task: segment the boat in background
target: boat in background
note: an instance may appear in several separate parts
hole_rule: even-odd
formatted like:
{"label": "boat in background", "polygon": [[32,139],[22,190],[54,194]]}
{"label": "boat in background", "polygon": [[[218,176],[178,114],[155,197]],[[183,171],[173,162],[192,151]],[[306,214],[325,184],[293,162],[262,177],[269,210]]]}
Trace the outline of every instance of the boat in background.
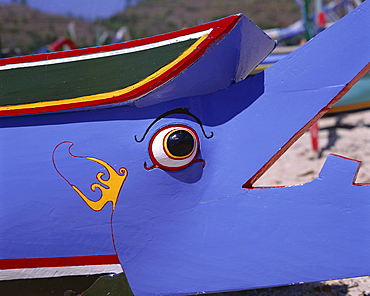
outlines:
{"label": "boat in background", "polygon": [[[280,42],[299,36],[302,38],[305,32],[305,38],[302,43],[307,42],[304,40],[309,40],[312,36],[321,32],[332,25],[361,4],[361,0],[349,0],[332,1],[324,5],[322,0],[315,1],[315,12],[309,15],[310,7],[310,1],[295,0],[302,12],[302,18],[290,26],[283,28],[275,28],[264,31],[272,38]],[[338,102],[326,113],[326,117],[343,113],[355,112],[365,110],[370,108],[370,72],[369,72]],[[278,46],[265,60],[252,71],[251,76],[266,69],[296,50],[300,46]]]}
{"label": "boat in background", "polygon": [[[322,0],[315,0],[315,12],[308,17],[312,20],[317,20],[320,28],[321,26],[320,32],[322,28],[328,27],[336,22],[351,11],[360,5],[364,1],[360,0],[335,0],[328,3],[324,4]],[[271,38],[280,42],[285,41],[301,36],[305,33],[306,28],[305,24],[307,20],[304,18],[305,10],[307,11],[310,9],[305,7],[307,5],[308,7],[311,1],[295,0],[296,3],[300,8],[302,12],[302,18],[287,27],[266,29],[265,31]]]}
{"label": "boat in background", "polygon": [[2,83],[0,109],[0,116],[20,115],[105,106],[125,105],[129,104],[142,106],[182,97],[208,94],[224,88],[245,78],[275,47],[275,42],[249,20],[238,14],[220,20],[170,33],[142,39],[98,47],[10,58],[0,60],[0,79]]}
{"label": "boat in background", "polygon": [[357,82],[353,88],[339,101],[329,110],[327,114],[328,116],[361,111],[370,109],[370,73],[369,73]]}
{"label": "boat in background", "polygon": [[[116,278],[122,283],[123,269],[133,293],[138,296],[161,295],[189,295],[251,289],[370,274],[370,184],[352,184],[360,162],[330,155],[317,180],[300,186],[257,188],[253,185],[293,143],[370,70],[368,33],[370,29],[370,2],[366,1],[354,11],[285,58],[253,77],[246,77],[275,48],[275,42],[243,15],[235,15],[210,23],[172,33],[114,45],[0,60],[0,139],[1,143],[0,192],[0,291],[8,295],[20,294],[13,289],[25,288],[25,296],[31,295],[31,286],[45,291],[43,284],[53,279],[74,280],[82,293],[86,288],[79,282],[87,276],[120,273]],[[13,284],[11,291],[4,289],[7,283]]]}
{"label": "boat in background", "polygon": [[[369,72],[344,95],[324,116],[331,116],[338,115],[346,113],[357,112],[370,109],[370,72]],[[299,48],[301,46],[277,46],[269,56],[263,61],[252,71],[250,75],[255,75],[266,69],[270,67],[290,54]]]}

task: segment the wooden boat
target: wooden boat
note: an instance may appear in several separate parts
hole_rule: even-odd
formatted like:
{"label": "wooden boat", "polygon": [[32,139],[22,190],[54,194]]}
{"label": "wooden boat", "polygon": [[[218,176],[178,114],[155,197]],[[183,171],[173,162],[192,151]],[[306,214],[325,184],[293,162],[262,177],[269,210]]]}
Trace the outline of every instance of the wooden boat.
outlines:
{"label": "wooden boat", "polygon": [[[133,41],[106,46],[70,51],[4,59],[0,61],[0,79],[2,83],[2,95],[0,111],[1,116],[39,113],[116,104],[133,104],[138,101],[142,104],[152,104],[157,102],[159,97],[161,101],[178,97],[207,94],[226,87],[245,78],[274,48],[275,44],[250,21],[245,19],[239,14],[221,20],[171,33]],[[254,46],[260,46],[263,50],[256,52]],[[257,40],[249,40],[250,36],[256,36]]]}
{"label": "wooden boat", "polygon": [[[134,295],[178,295],[247,289],[369,274],[370,216],[369,185],[353,185],[359,162],[335,156],[329,157],[318,179],[305,185],[276,188],[253,188],[253,184],[289,147],[302,134],[346,93],[370,68],[369,58],[370,4],[368,0],[352,13],[281,61],[255,76],[242,80],[274,48],[274,42],[242,15],[237,15],[195,28],[126,44],[5,60],[1,61],[1,100],[0,137],[1,141],[0,290],[15,295],[25,285],[29,295],[32,281],[39,289],[42,278],[48,281],[58,277],[58,288],[67,276],[107,274],[124,272]],[[110,54],[130,47],[144,46],[150,53],[175,48],[172,57],[158,55],[145,57],[137,52],[125,53],[136,59],[128,69],[140,64],[132,79],[116,72],[126,67],[115,62],[122,58]],[[168,39],[176,42],[149,49],[145,44],[161,42]],[[100,67],[107,60],[111,67]]]}
{"label": "wooden boat", "polygon": [[[39,115],[32,119],[36,128],[38,116],[44,113],[81,110],[93,110],[123,105],[142,106],[193,95],[203,95],[217,91],[243,79],[274,49],[275,43],[253,23],[243,15],[235,15],[220,20],[175,32],[133,41],[106,46],[4,59],[0,60],[1,101],[0,106],[0,116],[7,117],[2,123],[6,125],[11,116]],[[12,212],[2,214],[1,219],[6,236],[1,236],[3,249],[0,253],[0,280],[6,280],[101,274],[123,272],[110,240],[111,230],[92,232],[87,236],[80,234],[72,238],[84,238],[85,242],[72,247],[69,252],[59,251],[65,247],[49,247],[55,243],[62,244],[66,236],[61,234],[51,239],[45,237],[35,244],[23,238],[29,231],[22,226],[18,233],[12,230],[18,223],[11,218]],[[50,233],[41,230],[45,225],[41,218],[36,233]],[[22,199],[15,203],[23,203],[24,194],[12,192],[11,196],[15,195]],[[27,218],[24,222],[36,220],[28,215],[20,214]],[[46,215],[47,209],[42,207],[39,212]],[[34,200],[38,194],[34,193],[30,200]],[[27,117],[14,117],[15,121]],[[72,115],[64,114],[63,118],[68,118]],[[24,141],[23,135],[17,140]],[[12,184],[16,184],[17,176]]]}
{"label": "wooden boat", "polygon": [[[326,116],[332,116],[346,113],[355,112],[366,110],[370,108],[370,73],[367,73],[353,88],[326,113]],[[299,48],[299,46],[283,46],[281,47],[276,47],[273,52],[252,71],[249,75],[254,75],[270,67],[290,54],[295,50]]]}
{"label": "wooden boat", "polygon": [[327,115],[334,115],[352,112],[356,112],[365,110],[370,109],[370,72],[361,79],[356,84],[349,92],[328,111]]}

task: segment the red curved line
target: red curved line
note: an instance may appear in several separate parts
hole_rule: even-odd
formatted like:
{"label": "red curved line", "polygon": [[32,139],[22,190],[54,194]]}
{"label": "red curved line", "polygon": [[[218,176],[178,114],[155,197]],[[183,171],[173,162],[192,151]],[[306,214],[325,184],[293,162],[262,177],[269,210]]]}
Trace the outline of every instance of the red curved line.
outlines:
{"label": "red curved line", "polygon": [[56,171],[71,187],[74,186],[74,185],[69,182],[62,174],[58,169],[55,160],[55,153],[56,149],[62,145],[67,143],[71,145],[68,147],[68,151],[69,155],[75,158],[84,158],[86,157],[77,156],[72,154],[70,150],[74,144],[73,142],[68,141],[64,141],[60,143],[53,149],[52,156],[52,162],[54,167]]}
{"label": "red curved line", "polygon": [[111,235],[113,248],[118,260],[120,265],[121,265],[122,270],[124,270],[122,265],[121,264],[119,260],[118,252],[116,246],[114,233],[113,222],[114,211],[116,210],[112,209],[111,215],[110,217],[110,221]]}
{"label": "red curved line", "polygon": [[329,109],[345,95],[357,81],[361,79],[366,73],[370,71],[370,62],[340,91],[325,107],[324,107],[308,122],[295,134],[281,147],[279,151],[274,154],[250,179],[242,185],[242,188],[249,189],[254,189],[253,184],[274,164],[291,146],[299,138],[316,122],[325,114],[327,113]]}
{"label": "red curved line", "polygon": [[152,165],[154,166],[148,167],[147,168],[147,164],[148,163],[144,162],[144,168],[149,171],[150,170],[155,169],[153,168],[158,168],[159,166],[155,164]]}
{"label": "red curved line", "polygon": [[197,159],[192,163],[198,162],[202,162],[203,164],[203,169],[206,165],[206,161],[202,159]]}
{"label": "red curved line", "polygon": [[0,60],[0,66],[11,64],[30,62],[70,57],[74,57],[74,56],[91,54],[109,51],[113,51],[121,49],[135,47],[148,44],[162,41],[206,30],[212,28],[217,32],[217,34],[211,33],[213,38],[224,30],[226,34],[229,28],[230,30],[241,17],[240,15],[234,15],[212,22],[172,32],[154,36],[110,45],[80,49],[68,51],[47,53],[25,56],[8,58]]}
{"label": "red curved line", "polygon": [[75,144],[69,141],[64,141],[60,143],[53,149],[52,156],[52,163],[57,173],[72,187],[74,185],[70,183],[62,174],[58,169],[55,161],[55,152],[57,148],[63,144],[67,143],[71,144],[70,147],[71,147]]}
{"label": "red curved line", "polygon": [[[170,34],[159,35],[160,39],[149,39],[153,42],[164,40],[176,37],[177,35],[181,36],[204,30],[208,28],[213,28],[212,32],[209,35],[194,51],[177,64],[170,69],[151,81],[139,87],[127,94],[119,96],[101,99],[101,100],[81,102],[72,103],[64,105],[58,105],[35,108],[30,107],[16,110],[6,110],[0,111],[0,115],[4,116],[21,115],[38,113],[53,112],[85,107],[100,105],[104,105],[116,103],[126,102],[142,96],[146,94],[169,81],[187,68],[202,56],[210,46],[216,42],[226,34],[234,27],[241,17],[240,15],[236,15],[217,21],[220,26],[215,26],[216,23],[211,23],[192,28],[194,30],[186,31],[178,31],[177,34]],[[76,50],[72,56],[86,54],[96,52],[94,51],[90,51]],[[101,47],[101,51],[107,51],[105,47]],[[66,56],[57,56],[61,58]],[[9,64],[16,63],[13,61]],[[163,36],[167,36],[167,38],[163,38]],[[49,57],[53,59],[57,57]],[[111,47],[109,50],[113,50]],[[19,59],[18,62],[22,62]],[[147,40],[148,43],[151,43]]]}

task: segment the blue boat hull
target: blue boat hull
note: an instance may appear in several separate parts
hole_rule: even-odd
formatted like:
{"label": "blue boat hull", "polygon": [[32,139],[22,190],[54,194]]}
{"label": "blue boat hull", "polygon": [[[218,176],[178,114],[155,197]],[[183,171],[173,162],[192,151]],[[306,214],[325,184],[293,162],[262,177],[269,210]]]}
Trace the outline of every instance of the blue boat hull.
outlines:
{"label": "blue boat hull", "polygon": [[[16,276],[29,271],[40,277],[58,276],[70,266],[81,274],[87,265],[89,272],[98,265],[106,272],[112,272],[121,265],[135,295],[175,295],[236,290],[365,275],[370,274],[370,214],[369,185],[353,185],[359,162],[331,155],[318,178],[310,183],[298,186],[277,188],[253,188],[253,184],[289,147],[301,135],[348,91],[352,85],[370,70],[370,45],[365,36],[370,30],[370,2],[368,1],[354,12],[283,60],[261,73],[213,94],[178,99],[140,108],[129,106],[74,112],[2,118],[0,122],[1,156],[1,192],[0,265],[4,274]],[[172,135],[186,138],[184,147],[172,148]],[[353,26],[362,28],[353,34]]]}

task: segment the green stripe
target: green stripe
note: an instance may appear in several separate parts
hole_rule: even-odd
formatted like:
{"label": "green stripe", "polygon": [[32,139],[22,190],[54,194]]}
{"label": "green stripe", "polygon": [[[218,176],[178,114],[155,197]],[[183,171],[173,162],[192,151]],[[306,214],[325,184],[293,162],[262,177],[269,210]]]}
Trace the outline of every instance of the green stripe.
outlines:
{"label": "green stripe", "polygon": [[366,75],[358,81],[349,91],[349,92],[334,105],[334,107],[348,106],[356,104],[362,104],[360,103],[370,102],[370,75]]}
{"label": "green stripe", "polygon": [[5,70],[0,71],[0,106],[12,105],[57,100],[73,98],[107,92],[121,89],[140,81],[161,68],[175,59],[190,46],[198,40],[193,39],[156,48],[109,57],[99,58],[89,60],[69,62],[66,63]]}

